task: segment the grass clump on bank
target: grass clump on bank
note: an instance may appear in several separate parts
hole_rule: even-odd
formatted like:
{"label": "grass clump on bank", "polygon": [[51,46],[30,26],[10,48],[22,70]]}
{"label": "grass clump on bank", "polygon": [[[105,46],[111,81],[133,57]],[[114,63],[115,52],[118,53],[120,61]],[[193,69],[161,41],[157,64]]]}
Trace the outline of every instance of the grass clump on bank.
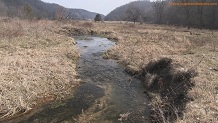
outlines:
{"label": "grass clump on bank", "polygon": [[75,64],[76,60],[79,56],[77,50],[75,46],[75,42],[72,38],[62,35],[56,33],[59,29],[58,25],[62,25],[61,23],[50,21],[45,20],[37,21],[29,21],[13,19],[8,22],[1,22],[0,25],[1,28],[0,33],[0,79],[0,121],[8,118],[22,114],[40,105],[42,105],[55,100],[64,98],[72,92],[74,88],[78,86],[79,82],[76,78]]}
{"label": "grass clump on bank", "polygon": [[180,69],[182,68],[178,68],[178,65],[173,65],[172,60],[173,59],[165,58],[161,58],[161,59],[157,61],[153,61],[149,62],[140,74],[139,78],[140,78],[143,84],[146,89],[146,94],[147,92],[150,97],[149,93],[153,93],[156,95],[152,97],[151,98],[150,102],[151,114],[151,122],[174,122],[178,119],[182,117],[187,103],[190,101],[190,97],[187,95],[190,90],[194,87],[195,83],[192,78],[194,78],[197,74],[194,69],[184,70]]}

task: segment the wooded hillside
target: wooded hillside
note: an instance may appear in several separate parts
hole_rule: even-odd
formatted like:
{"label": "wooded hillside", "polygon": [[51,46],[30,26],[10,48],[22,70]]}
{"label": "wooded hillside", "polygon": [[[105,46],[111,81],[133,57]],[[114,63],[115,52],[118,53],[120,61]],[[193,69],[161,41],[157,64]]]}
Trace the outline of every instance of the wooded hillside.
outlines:
{"label": "wooded hillside", "polygon": [[[175,2],[179,4],[180,5],[175,6],[170,4],[170,0],[166,0],[164,1],[158,1],[154,2],[146,1],[135,1],[117,8],[108,14],[105,18],[105,20],[112,21],[133,21],[152,23],[163,24],[180,25],[189,27],[206,28],[218,28],[218,5],[197,5],[187,6],[181,4],[184,3],[210,3],[217,4],[217,0],[171,0],[171,2]],[[130,19],[130,17],[132,17],[135,19]]]}

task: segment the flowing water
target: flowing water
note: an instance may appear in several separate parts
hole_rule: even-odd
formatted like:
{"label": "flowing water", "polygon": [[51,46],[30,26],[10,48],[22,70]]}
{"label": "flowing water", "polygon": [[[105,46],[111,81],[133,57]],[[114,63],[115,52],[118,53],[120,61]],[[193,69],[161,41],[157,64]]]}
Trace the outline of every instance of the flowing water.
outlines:
{"label": "flowing water", "polygon": [[83,122],[90,121],[94,123],[120,123],[121,121],[125,123],[143,123],[148,121],[147,118],[148,114],[147,101],[146,96],[143,92],[143,88],[139,80],[135,79],[131,80],[131,76],[126,73],[121,65],[118,64],[117,61],[103,58],[104,52],[115,45],[115,43],[105,38],[93,37],[89,37],[89,40],[83,40],[80,36],[76,41],[81,53],[81,57],[77,67],[77,71],[82,82],[82,84],[76,91],[72,99],[66,100],[68,101],[56,107],[49,107],[44,108],[39,112],[21,123],[60,123],[66,123]]}
{"label": "flowing water", "polygon": [[[125,122],[146,122],[148,112],[147,111],[147,101],[146,96],[143,92],[143,88],[139,80],[135,79],[131,80],[131,76],[126,73],[121,65],[116,62],[118,61],[105,59],[103,58],[104,52],[110,48],[115,45],[115,43],[105,38],[92,37],[91,36],[92,40],[77,40],[77,44],[80,48],[81,52],[81,58],[80,63],[78,67],[78,71],[82,80],[87,84],[91,84],[95,86],[99,87],[103,89],[105,95],[101,98],[105,101],[99,101],[100,104],[103,105],[102,109],[91,111],[92,113],[99,112],[98,117],[96,117],[96,121],[100,122],[107,121],[115,122],[119,122],[120,114],[125,114],[129,113],[127,120]],[[121,119],[125,120],[125,118]]]}

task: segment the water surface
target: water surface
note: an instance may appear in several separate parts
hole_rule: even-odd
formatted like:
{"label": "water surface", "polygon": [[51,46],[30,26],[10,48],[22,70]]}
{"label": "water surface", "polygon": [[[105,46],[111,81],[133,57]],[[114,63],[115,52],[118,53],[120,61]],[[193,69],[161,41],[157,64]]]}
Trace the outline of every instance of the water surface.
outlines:
{"label": "water surface", "polygon": [[[77,40],[77,44],[80,48],[81,54],[81,58],[78,67],[78,72],[82,80],[86,83],[92,84],[99,87],[103,89],[105,94],[102,98],[106,100],[103,104],[104,106],[101,110],[96,111],[101,113],[99,117],[96,118],[96,121],[102,122],[105,121],[120,122],[118,119],[120,115],[126,113],[130,113],[127,120],[124,122],[145,122],[147,114],[147,103],[146,96],[143,92],[143,88],[139,80],[134,79],[123,70],[125,69],[114,60],[103,59],[104,52],[110,48],[115,45],[115,43],[105,38],[93,37],[92,36],[93,40]],[[132,79],[132,81],[129,80]]]}

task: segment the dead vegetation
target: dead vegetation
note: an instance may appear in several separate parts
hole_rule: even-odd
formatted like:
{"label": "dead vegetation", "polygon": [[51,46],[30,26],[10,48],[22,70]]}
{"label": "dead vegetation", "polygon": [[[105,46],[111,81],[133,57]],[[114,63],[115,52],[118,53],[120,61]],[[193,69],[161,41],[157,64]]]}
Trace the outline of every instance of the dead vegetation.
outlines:
{"label": "dead vegetation", "polygon": [[75,87],[79,86],[79,81],[75,77],[76,75],[75,66],[76,68],[75,61],[79,56],[77,50],[75,46],[75,41],[71,38],[55,33],[55,31],[60,29],[54,22],[45,20],[32,22],[23,20],[12,19],[14,20],[0,23],[1,30],[0,31],[0,77],[0,122],[5,119],[18,116],[31,110],[39,106],[39,105],[43,105],[49,102],[54,102],[55,100],[62,99],[71,93]]}
{"label": "dead vegetation", "polygon": [[[116,40],[117,45],[106,53],[108,58],[116,59],[128,69],[125,69],[133,74],[141,72],[145,73],[143,82],[147,89],[147,92],[155,93],[154,99],[152,97],[151,105],[153,112],[152,116],[160,121],[166,122],[170,120],[180,123],[205,122],[209,122],[213,123],[218,121],[218,71],[218,54],[216,46],[218,46],[217,38],[218,32],[208,30],[188,29],[181,27],[143,24],[141,25],[136,24],[133,26],[120,23],[101,23],[70,21],[64,24],[58,22],[44,21],[40,21],[35,23],[11,20],[13,21],[0,23],[1,28],[0,32],[1,40],[0,48],[1,60],[1,72],[0,91],[1,95],[0,100],[1,105],[0,114],[1,118],[17,114],[15,112],[24,112],[30,109],[36,104],[35,100],[39,99],[38,104],[43,99],[53,100],[57,97],[64,97],[71,89],[70,85],[78,85],[73,76],[68,75],[76,75],[74,62],[72,64],[72,59],[78,57],[72,39],[62,35],[64,34],[69,36],[78,35],[98,35],[106,37]],[[161,71],[151,70],[162,63],[161,58],[170,58],[170,59],[162,59],[164,64]],[[165,97],[170,91],[170,99]],[[197,71],[198,77],[193,78]],[[188,68],[194,68],[195,72]],[[188,101],[190,96],[192,100]],[[162,84],[157,82],[162,81]]]}
{"label": "dead vegetation", "polygon": [[[218,105],[217,101],[218,97],[218,89],[217,91],[218,83],[217,84],[218,76],[217,70],[218,66],[218,52],[216,47],[218,43],[217,41],[218,33],[217,31],[213,31],[207,30],[189,29],[181,27],[171,26],[157,25],[141,24],[143,25],[136,24],[132,27],[125,24],[119,23],[106,23],[93,23],[93,27],[88,29],[84,27],[78,26],[80,24],[68,26],[68,28],[77,28],[83,30],[91,30],[101,36],[107,37],[111,39],[116,39],[117,45],[106,53],[107,58],[111,58],[116,59],[125,66],[127,71],[133,74],[140,72],[152,61],[157,61],[164,57],[171,58],[173,62],[173,66],[177,65],[183,70],[172,69],[175,72],[169,71],[173,76],[177,76],[178,82],[181,82],[180,77],[185,76],[188,80],[186,84],[179,86],[179,88],[188,88],[185,92],[187,96],[192,98],[193,100],[186,103],[186,107],[182,107],[183,112],[174,110],[179,107],[173,108],[175,113],[174,114],[170,108],[168,101],[166,104],[162,96],[160,95],[153,104],[157,107],[156,104],[161,107],[170,111],[174,118],[175,122],[216,122],[218,117]],[[188,70],[193,68],[199,74],[194,78],[190,77],[192,71]],[[162,112],[162,120],[167,121],[165,114],[170,112]],[[195,86],[191,86],[188,84],[195,84]],[[179,95],[181,90],[177,90]],[[85,22],[79,22],[81,24]]]}
{"label": "dead vegetation", "polygon": [[86,28],[90,28],[94,27],[94,24],[91,22],[85,22],[81,24],[81,26]]}
{"label": "dead vegetation", "polygon": [[140,78],[143,84],[146,89],[146,93],[150,96],[149,93],[154,93],[153,97],[149,97],[151,98],[150,106],[151,110],[151,122],[164,122],[162,123],[172,122],[182,117],[186,106],[186,104],[191,99],[187,95],[188,92],[194,87],[195,83],[195,82],[191,79],[197,75],[197,74],[194,69],[184,70],[177,65],[173,65],[173,63],[172,59],[168,58],[163,58],[157,61],[153,61],[149,62],[140,74],[139,78]]}

